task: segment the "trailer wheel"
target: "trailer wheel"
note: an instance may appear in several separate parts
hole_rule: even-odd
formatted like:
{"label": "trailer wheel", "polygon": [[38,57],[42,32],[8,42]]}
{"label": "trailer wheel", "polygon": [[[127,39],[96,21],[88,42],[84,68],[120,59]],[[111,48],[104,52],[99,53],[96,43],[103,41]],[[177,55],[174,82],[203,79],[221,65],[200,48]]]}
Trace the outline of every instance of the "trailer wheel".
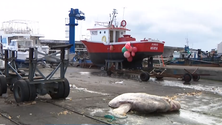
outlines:
{"label": "trailer wheel", "polygon": [[153,70],[159,75],[156,75],[156,79],[158,80],[162,80],[163,78],[163,76],[159,74],[163,71],[159,70]]}
{"label": "trailer wheel", "polygon": [[52,99],[59,99],[64,97],[64,87],[63,82],[58,82],[58,88],[55,89],[54,92],[50,92],[49,95],[50,95]]}
{"label": "trailer wheel", "polygon": [[0,96],[5,93],[7,92],[7,87],[6,78],[4,76],[0,76]]}
{"label": "trailer wheel", "polygon": [[35,85],[36,84],[29,84],[29,81],[26,80],[26,82],[29,87],[29,100],[27,101],[34,101],[37,96],[37,91]]}
{"label": "trailer wheel", "polygon": [[110,77],[112,73],[109,69],[107,72],[108,77],[109,75]]}
{"label": "trailer wheel", "polygon": [[156,78],[158,80],[162,80],[163,78],[163,76],[159,75],[157,75]]}
{"label": "trailer wheel", "polygon": [[14,83],[13,94],[14,92],[14,97],[17,103],[27,101],[29,100],[29,94],[30,96],[29,91],[29,87],[26,81],[24,80],[18,80],[18,81]]}
{"label": "trailer wheel", "polygon": [[187,83],[189,83],[191,81],[192,77],[192,75],[188,73],[185,73],[183,76],[183,80]]}
{"label": "trailer wheel", "polygon": [[70,88],[69,81],[65,78],[63,82],[64,90],[63,98],[69,97],[68,96],[70,92]]}
{"label": "trailer wheel", "polygon": [[201,76],[197,74],[193,74],[193,81],[197,82],[198,80],[199,82],[200,77]]}
{"label": "trailer wheel", "polygon": [[140,79],[143,81],[147,81],[151,78],[150,77],[149,73],[145,72],[142,72],[140,75]]}

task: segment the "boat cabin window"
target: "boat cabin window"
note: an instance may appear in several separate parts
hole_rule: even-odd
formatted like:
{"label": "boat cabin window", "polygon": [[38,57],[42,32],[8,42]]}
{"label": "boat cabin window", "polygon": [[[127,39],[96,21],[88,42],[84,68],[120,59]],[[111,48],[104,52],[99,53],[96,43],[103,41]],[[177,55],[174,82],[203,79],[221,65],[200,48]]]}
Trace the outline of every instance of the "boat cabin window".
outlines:
{"label": "boat cabin window", "polygon": [[2,43],[3,44],[7,44],[7,39],[6,38],[2,38],[1,44]]}
{"label": "boat cabin window", "polygon": [[113,32],[114,31],[110,30],[110,43],[114,42],[113,37]]}
{"label": "boat cabin window", "polygon": [[11,41],[10,46],[15,46],[16,44],[16,42],[15,41]]}
{"label": "boat cabin window", "polygon": [[91,35],[97,35],[97,31],[91,31]]}
{"label": "boat cabin window", "polygon": [[120,33],[122,32],[118,31],[113,30],[115,31],[111,30],[110,30],[110,43],[114,42],[118,42],[118,38],[120,38],[121,34]]}
{"label": "boat cabin window", "polygon": [[115,40],[115,42],[117,42],[119,37],[120,37],[120,31],[116,31],[115,37],[116,35]]}

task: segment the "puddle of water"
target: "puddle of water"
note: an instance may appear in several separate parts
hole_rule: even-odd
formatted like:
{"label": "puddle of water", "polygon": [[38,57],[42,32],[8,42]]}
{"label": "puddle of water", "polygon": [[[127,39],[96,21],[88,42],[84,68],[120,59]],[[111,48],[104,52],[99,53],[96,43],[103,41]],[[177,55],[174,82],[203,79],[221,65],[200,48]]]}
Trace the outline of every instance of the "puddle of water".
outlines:
{"label": "puddle of water", "polygon": [[88,72],[78,72],[82,75],[90,75],[92,73]]}
{"label": "puddle of water", "polygon": [[116,84],[123,84],[123,81],[118,81],[116,82],[114,83]]}
{"label": "puddle of water", "polygon": [[193,112],[184,110],[180,110],[180,117],[191,120],[195,121],[202,124],[209,125],[218,125],[218,123],[222,123],[222,120],[219,118],[203,114]]}
{"label": "puddle of water", "polygon": [[[179,115],[178,113],[174,114],[164,114],[156,115],[150,114],[142,116],[144,115],[142,115],[131,113],[127,113],[127,118],[123,119],[120,119],[116,118],[116,119],[119,124],[136,125],[140,125],[147,124],[147,122],[148,120],[150,124],[163,124],[164,122],[164,125],[173,124],[178,124],[178,125],[182,124],[186,124],[205,125],[217,125],[221,123],[222,123],[222,121],[220,118],[207,115],[194,112],[190,111],[182,110],[181,108]],[[112,109],[108,108],[103,108],[105,109],[100,108],[90,109],[92,108],[88,109],[90,111],[90,115],[93,116],[102,117],[112,113],[110,113]]]}
{"label": "puddle of water", "polygon": [[85,92],[98,94],[103,95],[110,95],[107,93],[105,93],[93,91],[89,90],[86,88],[80,88],[74,85],[70,84],[70,88],[72,88],[80,91],[84,91]]}
{"label": "puddle of water", "polygon": [[212,93],[222,95],[222,88],[213,86],[198,84],[184,85],[182,81],[173,81],[166,80],[162,81],[159,81],[159,83],[165,86],[173,86],[185,88],[193,89],[201,91],[205,91],[212,92]]}
{"label": "puddle of water", "polygon": [[221,102],[217,103],[213,102],[215,103],[212,103],[208,105],[199,106],[191,109],[192,111],[199,112],[203,112],[209,114],[213,114],[215,116],[220,116],[221,114],[222,107],[222,103]]}
{"label": "puddle of water", "polygon": [[108,109],[95,108],[97,109],[87,109],[90,110],[90,115],[93,116],[102,117],[108,114],[106,113],[107,111],[106,110]]}

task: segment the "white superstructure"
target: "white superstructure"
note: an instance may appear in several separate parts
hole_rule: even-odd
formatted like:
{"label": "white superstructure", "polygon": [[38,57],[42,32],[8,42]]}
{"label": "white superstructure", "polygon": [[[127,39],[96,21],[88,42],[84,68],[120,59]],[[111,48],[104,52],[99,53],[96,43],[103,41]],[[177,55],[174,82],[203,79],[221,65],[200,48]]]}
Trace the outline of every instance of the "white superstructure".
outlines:
{"label": "white superstructure", "polygon": [[0,30],[0,39],[1,49],[5,50],[6,49],[14,50],[18,51],[18,60],[23,60],[27,58],[28,56],[28,48],[31,47],[37,47],[39,51],[41,51],[46,54],[48,53],[49,47],[47,46],[42,47],[44,48],[45,52],[42,49],[39,38],[45,37],[43,35],[39,34],[38,24],[39,23],[34,21],[18,20],[9,20],[11,21],[6,21],[2,23],[2,26]]}

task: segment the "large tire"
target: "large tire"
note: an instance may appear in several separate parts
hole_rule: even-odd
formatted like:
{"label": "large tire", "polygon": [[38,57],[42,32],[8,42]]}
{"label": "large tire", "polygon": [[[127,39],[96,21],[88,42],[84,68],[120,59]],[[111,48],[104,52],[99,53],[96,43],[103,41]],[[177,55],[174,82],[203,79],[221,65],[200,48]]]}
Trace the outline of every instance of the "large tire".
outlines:
{"label": "large tire", "polygon": [[57,89],[53,92],[50,92],[49,95],[50,95],[52,99],[57,99],[64,98],[64,85],[63,84],[65,83],[61,82],[58,82],[58,88],[55,88]]}
{"label": "large tire", "polygon": [[147,81],[151,78],[150,77],[149,73],[145,72],[142,72],[140,75],[140,79],[143,81]]}
{"label": "large tire", "polygon": [[109,69],[107,72],[108,77],[109,75],[110,77],[112,73]]}
{"label": "large tire", "polygon": [[159,74],[163,71],[159,70],[156,70],[154,71],[160,75],[156,75],[156,79],[158,80],[162,80],[163,78],[163,76]]}
{"label": "large tire", "polygon": [[197,82],[198,80],[199,82],[200,77],[201,76],[197,74],[193,74],[193,81]]}
{"label": "large tire", "polygon": [[37,96],[37,91],[35,85],[36,84],[29,84],[28,80],[27,83],[29,86],[29,92],[30,96],[29,97],[29,101],[34,101]]}
{"label": "large tire", "polygon": [[189,83],[192,79],[192,75],[188,73],[185,73],[183,76],[183,80],[187,83]]}
{"label": "large tire", "polygon": [[28,101],[34,101],[37,96],[37,91],[35,85],[36,84],[30,84],[28,80],[25,80],[29,88],[29,97]]}
{"label": "large tire", "polygon": [[64,89],[64,93],[63,97],[65,100],[66,96],[67,98],[70,92],[70,86],[69,81],[65,78],[63,82]]}
{"label": "large tire", "polygon": [[163,80],[163,76],[159,75],[157,75],[156,78],[158,80]]}
{"label": "large tire", "polygon": [[29,93],[30,89],[29,91],[29,87],[26,81],[24,80],[18,80],[18,81],[14,83],[13,91],[14,95],[14,97],[17,103],[28,101],[29,101],[30,94]]}
{"label": "large tire", "polygon": [[7,87],[6,78],[5,77],[1,75],[0,78],[0,96],[2,96],[2,94],[7,93]]}

